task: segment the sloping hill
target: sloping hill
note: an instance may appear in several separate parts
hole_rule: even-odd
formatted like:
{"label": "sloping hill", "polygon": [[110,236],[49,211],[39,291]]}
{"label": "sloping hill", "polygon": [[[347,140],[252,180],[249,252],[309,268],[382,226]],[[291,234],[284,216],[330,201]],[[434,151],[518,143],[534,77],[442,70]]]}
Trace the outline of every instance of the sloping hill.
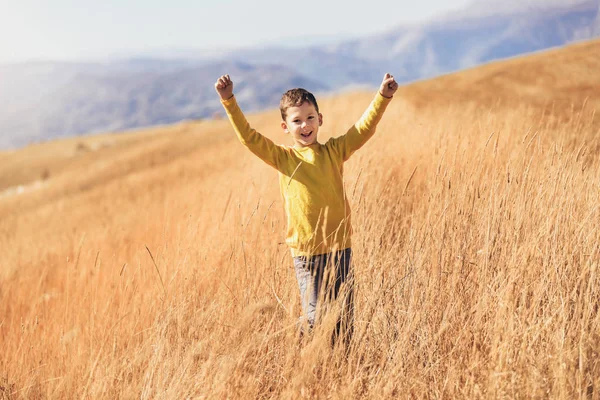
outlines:
{"label": "sloping hill", "polygon": [[[356,283],[355,336],[349,348],[332,347],[327,319],[308,337],[298,338],[299,295],[289,251],[283,244],[285,225],[276,173],[238,143],[227,120],[187,123],[122,135],[100,135],[43,144],[0,155],[0,341],[0,391],[5,397],[38,398],[375,398],[420,397],[475,398],[563,398],[594,397],[600,385],[600,336],[598,268],[600,235],[598,197],[600,177],[600,131],[596,122],[599,42],[592,42],[497,64],[404,87],[388,108],[375,136],[344,165],[344,180],[352,209],[354,278]],[[321,140],[344,133],[361,115],[374,93],[355,93],[319,100],[324,117]],[[288,142],[279,125],[278,110],[247,115],[254,128],[278,142]],[[552,103],[577,105],[572,114],[548,105]]]}
{"label": "sloping hill", "polygon": [[492,105],[504,107],[512,107],[518,104],[526,104],[532,107],[543,108],[553,108],[558,112],[571,112],[571,107],[581,107],[585,101],[590,108],[600,109],[600,39],[571,45],[564,49],[555,49],[538,53],[525,57],[519,57],[497,62],[407,86],[403,92],[403,96],[419,107],[431,105],[447,105],[456,102],[464,102],[476,104],[486,108]]}
{"label": "sloping hill", "polygon": [[[573,107],[579,109],[585,104],[590,109],[600,110],[600,44],[600,39],[572,45],[568,47],[498,62],[402,87],[397,96],[407,103],[402,106],[413,106],[419,109],[433,107],[444,109],[455,104],[469,104],[487,112],[491,107],[506,108],[525,105],[535,108],[553,110],[555,115],[570,115]],[[68,169],[88,170],[89,164],[102,163],[122,152],[127,152],[133,149],[152,148],[155,141],[167,146],[154,157],[140,151],[139,157],[145,160],[142,165],[170,161],[175,154],[179,154],[178,148],[188,151],[201,148],[207,141],[231,144],[233,140],[226,121],[204,121],[183,123],[167,127],[136,131],[124,134],[92,135],[33,145],[18,151],[0,152],[0,191],[12,188],[56,176]],[[330,98],[324,102],[329,106],[342,102],[353,102],[352,98],[365,98],[366,94],[358,95],[349,94]],[[260,118],[277,120],[276,113],[270,112]],[[338,119],[339,115],[327,115],[327,119]],[[118,170],[114,174],[125,174],[127,170]],[[281,142],[286,138],[273,133]],[[418,111],[426,115],[428,111]]]}

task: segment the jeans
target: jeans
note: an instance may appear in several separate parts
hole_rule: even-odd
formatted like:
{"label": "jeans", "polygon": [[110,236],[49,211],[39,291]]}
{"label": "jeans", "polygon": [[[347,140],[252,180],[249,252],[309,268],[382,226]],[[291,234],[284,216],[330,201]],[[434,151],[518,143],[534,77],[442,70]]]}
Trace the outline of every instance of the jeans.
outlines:
{"label": "jeans", "polygon": [[294,265],[300,291],[302,307],[305,319],[310,330],[330,308],[334,304],[340,305],[333,341],[338,337],[342,336],[346,342],[351,338],[353,329],[354,293],[354,287],[352,267],[351,262],[352,252],[350,248],[340,251],[319,255],[294,257]]}

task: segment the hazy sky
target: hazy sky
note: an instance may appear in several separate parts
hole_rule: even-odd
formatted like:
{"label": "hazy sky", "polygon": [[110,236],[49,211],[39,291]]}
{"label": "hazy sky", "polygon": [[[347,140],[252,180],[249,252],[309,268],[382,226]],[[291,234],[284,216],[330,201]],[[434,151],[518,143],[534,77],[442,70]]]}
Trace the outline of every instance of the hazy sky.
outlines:
{"label": "hazy sky", "polygon": [[450,10],[464,7],[472,0],[363,0],[355,2],[347,0],[305,0],[301,1],[271,0],[108,0],[100,1],[78,0],[0,0],[0,63],[36,60],[73,60],[96,59],[182,49],[209,49],[288,42],[295,45],[302,41],[309,42],[317,36],[357,36],[384,31],[402,24],[422,21]]}

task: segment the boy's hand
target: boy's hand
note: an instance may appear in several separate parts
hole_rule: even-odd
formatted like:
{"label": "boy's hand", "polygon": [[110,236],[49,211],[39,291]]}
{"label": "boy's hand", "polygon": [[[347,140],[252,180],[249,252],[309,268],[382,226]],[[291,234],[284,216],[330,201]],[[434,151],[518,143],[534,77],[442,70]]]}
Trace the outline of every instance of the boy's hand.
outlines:
{"label": "boy's hand", "polygon": [[393,97],[394,94],[398,88],[398,84],[390,73],[386,73],[384,77],[379,90],[380,94],[384,97],[389,98]]}
{"label": "boy's hand", "polygon": [[215,84],[215,89],[219,95],[222,100],[227,100],[233,97],[233,83],[231,79],[228,74],[227,74],[220,77]]}

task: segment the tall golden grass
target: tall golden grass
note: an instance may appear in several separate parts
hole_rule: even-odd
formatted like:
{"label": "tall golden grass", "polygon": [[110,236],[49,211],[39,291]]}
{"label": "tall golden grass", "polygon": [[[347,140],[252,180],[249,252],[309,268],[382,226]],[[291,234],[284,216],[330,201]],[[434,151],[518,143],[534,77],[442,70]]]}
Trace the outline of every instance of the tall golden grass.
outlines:
{"label": "tall golden grass", "polygon": [[[596,104],[584,93],[552,92],[563,97],[534,103],[508,92],[482,90],[486,97],[475,97],[472,86],[452,89],[451,102],[440,101],[443,86],[436,80],[401,89],[379,126],[377,135],[346,164],[346,186],[353,210],[356,298],[355,335],[349,350],[328,345],[327,323],[311,338],[299,340],[295,327],[300,304],[291,258],[283,242],[284,222],[275,172],[239,145],[226,121],[184,124],[136,136],[122,145],[112,135],[93,139],[107,144],[82,155],[75,152],[55,170],[49,161],[46,179],[37,187],[0,198],[0,398],[16,399],[59,398],[389,398],[402,397],[437,398],[600,398],[600,231],[600,134]],[[321,100],[325,120],[322,141],[330,134],[340,134],[359,117],[372,95],[368,93]],[[254,126],[280,143],[286,140],[278,127],[277,111],[248,116]],[[558,54],[590,51],[581,44]],[[76,149],[76,140],[63,142],[62,150]],[[533,59],[545,67],[551,57],[540,55]],[[574,107],[555,107],[568,96]],[[592,70],[579,81],[596,79]],[[32,149],[9,155],[14,160]],[[507,63],[504,70],[519,73]]]}

